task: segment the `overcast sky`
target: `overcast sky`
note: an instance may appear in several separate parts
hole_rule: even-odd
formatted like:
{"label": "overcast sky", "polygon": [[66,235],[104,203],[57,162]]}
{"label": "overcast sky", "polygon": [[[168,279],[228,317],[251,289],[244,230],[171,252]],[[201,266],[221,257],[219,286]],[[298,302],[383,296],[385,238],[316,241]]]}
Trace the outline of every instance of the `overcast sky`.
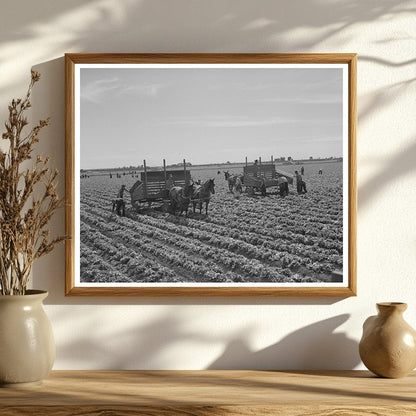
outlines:
{"label": "overcast sky", "polygon": [[139,68],[82,68],[80,77],[81,115],[80,134],[81,168],[86,169],[139,165],[145,160],[149,166],[161,165],[164,157],[168,164],[181,162],[183,158],[194,164],[244,161],[246,156],[252,161],[260,156],[264,160],[269,160],[272,155],[276,158],[281,156],[297,158],[342,156],[342,69],[332,68],[313,69],[309,68],[249,68],[177,68],[173,69]]}

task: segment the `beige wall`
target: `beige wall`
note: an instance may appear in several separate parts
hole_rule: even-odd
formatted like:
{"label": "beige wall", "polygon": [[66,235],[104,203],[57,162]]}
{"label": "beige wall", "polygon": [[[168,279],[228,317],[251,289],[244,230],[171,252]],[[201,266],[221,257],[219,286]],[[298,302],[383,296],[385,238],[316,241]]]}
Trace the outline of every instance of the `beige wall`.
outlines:
{"label": "beige wall", "polygon": [[[312,368],[345,369],[361,367],[357,349],[363,319],[374,312],[376,301],[408,301],[407,321],[416,327],[416,124],[416,49],[415,45],[416,17],[414,1],[388,0],[301,0],[213,1],[193,0],[73,0],[69,1],[43,0],[31,1],[16,0],[1,2],[0,25],[0,120],[5,119],[7,101],[24,93],[31,66],[42,72],[42,81],[37,85],[33,101],[33,119],[52,116],[53,125],[43,132],[40,151],[51,155],[60,172],[64,172],[64,77],[63,54],[69,52],[358,52],[358,297],[346,299],[299,298],[255,299],[212,299],[196,298],[168,299],[64,298],[64,254],[62,246],[36,264],[34,271],[34,287],[50,290],[45,307],[53,323],[57,346],[56,369],[99,368],[197,369],[212,368]],[[63,212],[54,219],[55,231],[64,232]]]}

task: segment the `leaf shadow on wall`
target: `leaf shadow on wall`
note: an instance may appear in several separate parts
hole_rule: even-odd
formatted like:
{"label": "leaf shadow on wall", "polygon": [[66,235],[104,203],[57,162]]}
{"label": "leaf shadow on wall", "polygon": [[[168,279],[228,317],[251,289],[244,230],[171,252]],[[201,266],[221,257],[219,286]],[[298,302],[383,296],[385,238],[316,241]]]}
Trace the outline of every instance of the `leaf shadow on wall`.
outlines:
{"label": "leaf shadow on wall", "polygon": [[[306,326],[293,332],[274,344],[256,351],[249,347],[254,327],[239,328],[238,333],[228,337],[205,332],[201,329],[189,329],[180,318],[168,312],[148,321],[143,325],[138,324],[127,329],[114,322],[107,322],[108,328],[104,328],[93,321],[100,318],[92,316],[91,321],[80,323],[84,327],[73,328],[71,341],[65,344],[64,337],[59,337],[57,348],[57,359],[64,365],[68,362],[77,363],[77,368],[88,369],[94,368],[107,369],[142,369],[169,368],[172,364],[171,356],[185,349],[195,350],[195,357],[189,351],[186,358],[180,353],[174,365],[180,366],[183,359],[190,368],[201,359],[196,356],[202,352],[205,357],[211,357],[206,348],[211,345],[224,345],[224,351],[204,368],[210,370],[234,369],[281,370],[316,370],[353,368],[360,363],[358,351],[358,343],[343,332],[335,332],[337,328],[345,323],[350,318],[349,314],[338,315]],[[67,320],[66,328],[73,326],[74,316],[61,311],[55,316],[62,324]],[[199,348],[190,348],[192,344],[199,345]]]}
{"label": "leaf shadow on wall", "polygon": [[[152,52],[307,52],[314,50],[320,52],[319,45],[330,39],[342,49],[351,36],[350,28],[414,12],[410,0],[378,0],[376,4],[370,0],[339,2],[335,8],[328,1],[308,0],[277,1],[271,0],[259,0],[255,2],[244,0],[238,2],[238,7],[231,1],[215,0],[208,2],[188,0],[175,0],[175,7],[167,7],[164,0],[143,1],[129,0],[114,2],[103,0],[56,2],[49,0],[38,0],[35,7],[21,7],[20,2],[10,2],[0,17],[0,65],[18,61],[20,68],[42,62],[42,57],[58,57],[64,52],[109,52],[113,53]],[[15,88],[20,82],[14,75],[13,66],[9,64],[10,76],[5,85],[0,85],[0,96],[11,87]],[[1,49],[3,45],[6,49],[3,55]]]}
{"label": "leaf shadow on wall", "polygon": [[[393,182],[399,181],[402,177],[416,169],[416,136],[414,136],[409,145],[393,155],[382,161],[376,173],[368,180],[358,187],[358,208],[365,208],[381,192]],[[412,77],[389,85],[385,87],[375,90],[372,94],[366,105],[359,107],[358,118],[357,122],[359,126],[369,122],[376,111],[381,111],[396,101],[403,95],[408,93],[409,88],[413,88],[416,81],[416,77]],[[414,67],[416,59],[410,59],[401,62],[397,62],[389,59],[372,56],[358,55],[358,61],[359,65],[365,65],[365,63],[387,67],[390,71],[398,68],[409,67]],[[384,141],[395,139],[388,137],[380,137],[380,143]],[[392,39],[384,39],[379,42],[392,42]],[[411,130],[409,135],[414,135],[416,132]]]}
{"label": "leaf shadow on wall", "polygon": [[[395,182],[397,183],[402,177],[416,169],[416,136],[412,144],[384,162],[375,174],[366,182],[358,188],[358,196],[359,206],[362,207],[366,206],[386,187]],[[414,192],[412,189],[408,192]]]}
{"label": "leaf shadow on wall", "polygon": [[316,370],[353,368],[361,362],[358,352],[358,343],[341,332],[333,332],[350,318],[350,314],[342,314],[312,324],[294,331],[275,344],[254,352],[250,347],[247,338],[236,338],[229,342],[224,350],[223,354],[210,364],[206,369],[268,369],[272,368],[281,370],[292,369]]}
{"label": "leaf shadow on wall", "polygon": [[[173,360],[169,351],[178,345],[190,342],[207,343],[214,343],[214,337],[201,331],[191,330],[183,327],[181,320],[170,313],[163,314],[153,319],[147,319],[143,325],[140,324],[141,315],[137,312],[137,325],[124,328],[121,322],[107,321],[108,328],[103,328],[99,317],[92,314],[90,322],[82,322],[83,327],[73,328],[72,336],[70,342],[63,341],[63,337],[59,338],[60,343],[57,344],[57,359],[63,363],[76,363],[77,367],[83,369],[108,369],[121,370],[167,368]],[[74,320],[74,315],[69,316],[63,312],[58,313],[56,318],[61,324],[67,320],[69,326]]]}

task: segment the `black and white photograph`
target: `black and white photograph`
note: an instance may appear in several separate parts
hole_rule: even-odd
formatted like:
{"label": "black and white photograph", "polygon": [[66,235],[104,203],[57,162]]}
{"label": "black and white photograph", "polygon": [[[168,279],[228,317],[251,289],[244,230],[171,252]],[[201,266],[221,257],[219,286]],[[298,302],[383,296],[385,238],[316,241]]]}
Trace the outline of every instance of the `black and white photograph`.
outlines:
{"label": "black and white photograph", "polygon": [[75,286],[80,287],[171,287],[286,288],[347,288],[349,284],[349,105],[349,66],[344,63],[191,64],[157,63],[75,64],[74,130],[75,238]]}

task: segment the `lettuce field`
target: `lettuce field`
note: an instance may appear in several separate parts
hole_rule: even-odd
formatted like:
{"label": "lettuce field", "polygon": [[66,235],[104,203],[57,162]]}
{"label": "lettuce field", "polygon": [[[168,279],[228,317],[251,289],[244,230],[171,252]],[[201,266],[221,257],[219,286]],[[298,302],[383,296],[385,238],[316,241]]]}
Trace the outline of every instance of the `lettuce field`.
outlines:
{"label": "lettuce field", "polygon": [[[121,186],[125,183],[127,191],[137,181],[137,177],[127,172],[119,177],[103,172],[91,172],[81,179],[80,218],[80,260],[81,282],[112,283],[172,283],[181,282],[204,283],[294,283],[329,282],[333,271],[343,269],[343,195],[342,162],[305,164],[304,178],[308,193],[298,195],[294,186],[290,186],[289,196],[281,197],[274,188],[268,188],[267,196],[243,194],[238,199],[229,191],[228,184],[224,177],[224,167],[190,168],[193,181],[215,178],[215,192],[209,203],[208,215],[193,213],[191,207],[187,215],[174,215],[155,206],[136,212],[131,206],[129,193],[125,192],[126,216],[122,217],[112,212],[112,202]],[[290,173],[301,166],[291,165],[280,167]],[[231,173],[242,173],[242,168],[232,166],[228,169]]]}

